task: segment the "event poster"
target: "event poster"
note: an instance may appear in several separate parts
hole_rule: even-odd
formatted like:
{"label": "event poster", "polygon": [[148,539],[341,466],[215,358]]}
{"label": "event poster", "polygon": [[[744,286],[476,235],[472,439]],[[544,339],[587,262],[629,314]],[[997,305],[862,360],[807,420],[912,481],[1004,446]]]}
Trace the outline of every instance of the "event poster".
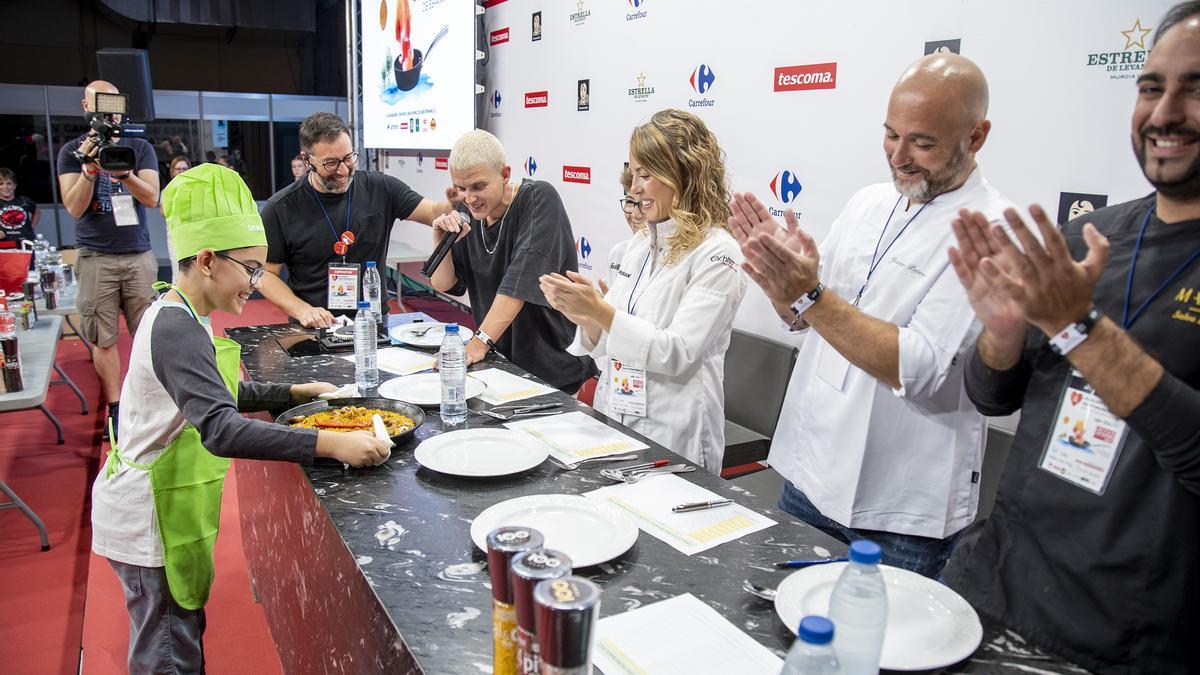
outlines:
{"label": "event poster", "polygon": [[474,128],[475,3],[458,0],[362,0],[360,33],[362,44],[363,132],[366,147],[392,149],[448,149],[460,135]]}

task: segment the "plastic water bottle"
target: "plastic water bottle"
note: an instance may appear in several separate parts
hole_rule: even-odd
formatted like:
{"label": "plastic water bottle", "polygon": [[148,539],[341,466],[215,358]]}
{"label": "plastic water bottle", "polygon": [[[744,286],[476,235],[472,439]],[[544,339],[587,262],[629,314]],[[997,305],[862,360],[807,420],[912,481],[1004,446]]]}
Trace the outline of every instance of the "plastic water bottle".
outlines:
{"label": "plastic water bottle", "polygon": [[832,646],[835,628],[832,622],[822,616],[807,616],[800,621],[798,632],[798,638],[788,652],[781,675],[834,675],[842,672]]}
{"label": "plastic water bottle", "polygon": [[369,301],[359,301],[354,323],[355,381],[361,395],[367,395],[367,390],[379,386],[379,376],[377,366],[377,334],[375,322],[371,310]]}
{"label": "plastic water bottle", "polygon": [[888,613],[886,585],[878,565],[882,555],[882,548],[877,544],[867,540],[857,540],[850,545],[850,561],[834,587],[830,603],[829,616],[836,628],[834,647],[843,672],[849,675],[873,675],[878,672]]}
{"label": "plastic water bottle", "polygon": [[48,241],[45,241],[44,234],[37,234],[33,243],[33,252],[35,267],[40,270],[43,264],[43,261],[49,249]]}
{"label": "plastic water bottle", "polygon": [[457,323],[446,324],[444,337],[440,349],[440,367],[441,393],[440,416],[444,424],[454,425],[463,422],[467,416],[466,391],[466,358],[465,347]]}
{"label": "plastic water bottle", "polygon": [[381,303],[382,291],[382,284],[376,261],[368,261],[365,263],[366,267],[363,277],[363,300],[370,302],[370,307],[377,325],[382,325]]}

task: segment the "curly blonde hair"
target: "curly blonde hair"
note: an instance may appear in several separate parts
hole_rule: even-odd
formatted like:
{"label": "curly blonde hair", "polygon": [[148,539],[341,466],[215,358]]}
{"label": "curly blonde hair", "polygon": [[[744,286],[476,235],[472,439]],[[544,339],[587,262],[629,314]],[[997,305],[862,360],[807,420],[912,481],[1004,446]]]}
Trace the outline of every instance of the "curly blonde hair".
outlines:
{"label": "curly blonde hair", "polygon": [[712,228],[728,229],[730,191],[725,168],[725,155],[715,136],[698,116],[678,109],[667,109],[655,113],[647,123],[635,128],[630,139],[630,154],[649,174],[671,188],[674,193],[671,206],[671,216],[676,222],[677,230],[668,240],[666,262],[670,264],[705,240]]}

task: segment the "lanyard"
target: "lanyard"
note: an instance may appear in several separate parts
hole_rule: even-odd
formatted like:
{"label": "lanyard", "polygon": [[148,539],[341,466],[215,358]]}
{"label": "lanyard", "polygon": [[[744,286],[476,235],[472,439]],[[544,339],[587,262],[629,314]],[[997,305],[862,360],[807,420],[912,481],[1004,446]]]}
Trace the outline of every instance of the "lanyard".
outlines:
{"label": "lanyard", "polygon": [[[652,243],[652,250],[647,252],[646,258],[644,260],[633,288],[631,289],[629,298],[627,300],[627,311],[630,315],[634,315],[637,303],[649,288],[645,289],[635,299],[634,295],[639,285],[647,264],[653,252],[653,241]],[[653,277],[653,272],[648,282],[648,286]]]}
{"label": "lanyard", "polygon": [[[335,241],[335,254],[337,251],[339,242],[346,245],[342,247],[341,254],[343,264],[346,261],[345,252],[349,244],[353,243],[354,237],[350,227],[353,187],[352,181],[347,196],[346,219],[345,231],[342,237],[339,236],[325,207],[323,201],[319,196],[311,184],[309,186],[314,198],[318,203],[324,215],[334,237]],[[350,235],[348,244],[342,241],[346,234]]]}
{"label": "lanyard", "polygon": [[855,298],[853,305],[857,307],[862,296],[874,273],[890,249],[927,206],[933,202],[936,197],[924,203],[889,243],[881,255],[879,252],[879,247],[887,230],[890,225],[890,221],[904,196],[902,194],[898,199],[887,219],[885,226],[881,231],[872,255],[872,261],[865,280]]}
{"label": "lanyard", "polygon": [[1200,256],[1200,247],[1186,260],[1130,315],[1130,302],[1136,265],[1143,239],[1150,219],[1155,212],[1155,207],[1151,206],[1143,221],[1136,243],[1127,278],[1126,291],[1123,310],[1122,327],[1127,330],[1146,308],[1156,298]]}

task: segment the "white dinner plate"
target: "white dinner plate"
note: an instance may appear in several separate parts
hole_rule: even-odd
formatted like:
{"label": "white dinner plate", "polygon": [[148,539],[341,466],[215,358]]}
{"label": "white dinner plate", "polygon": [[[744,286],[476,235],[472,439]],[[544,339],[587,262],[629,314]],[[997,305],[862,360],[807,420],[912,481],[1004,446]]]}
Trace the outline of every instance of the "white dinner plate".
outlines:
{"label": "white dinner plate", "polygon": [[415,457],[421,466],[442,473],[459,476],[474,477],[486,477],[503,476],[527,470],[541,464],[549,454],[549,446],[529,434],[502,428],[490,428],[453,431],[440,434],[424,441],[416,448]]}
{"label": "white dinner plate", "polygon": [[[379,395],[390,399],[399,400],[418,405],[438,405],[441,401],[441,381],[439,372],[426,372],[390,379],[381,384],[378,391]],[[466,398],[470,399],[482,394],[486,388],[486,384],[480,380],[469,375],[466,379]]]}
{"label": "white dinner plate", "polygon": [[[420,322],[394,326],[389,329],[388,334],[391,339],[408,345],[429,348],[439,348],[445,335],[445,323]],[[463,339],[464,343],[470,341],[474,334],[472,330],[460,325],[459,332]],[[426,328],[430,329],[424,335],[417,337],[414,333],[422,331]]]}
{"label": "white dinner plate", "polygon": [[[975,610],[959,595],[947,586],[912,572],[890,566],[879,565],[887,586],[888,602],[888,618],[880,664],[881,669],[900,670],[924,670],[950,666],[971,655],[982,641],[982,626]],[[830,598],[834,586],[847,563],[830,563],[798,570],[790,575],[779,585],[774,609],[790,631],[795,632],[802,617],[810,615],[828,616]]]}
{"label": "white dinner plate", "polygon": [[478,515],[471,525],[471,537],[476,546],[485,551],[487,535],[495,528],[507,525],[517,525],[529,527],[538,531],[544,536],[544,547],[563,552],[571,558],[574,568],[581,568],[606,562],[623,554],[637,541],[638,526],[617,507],[605,501],[590,499],[582,496],[561,494],[543,494],[515,498],[491,506]]}

